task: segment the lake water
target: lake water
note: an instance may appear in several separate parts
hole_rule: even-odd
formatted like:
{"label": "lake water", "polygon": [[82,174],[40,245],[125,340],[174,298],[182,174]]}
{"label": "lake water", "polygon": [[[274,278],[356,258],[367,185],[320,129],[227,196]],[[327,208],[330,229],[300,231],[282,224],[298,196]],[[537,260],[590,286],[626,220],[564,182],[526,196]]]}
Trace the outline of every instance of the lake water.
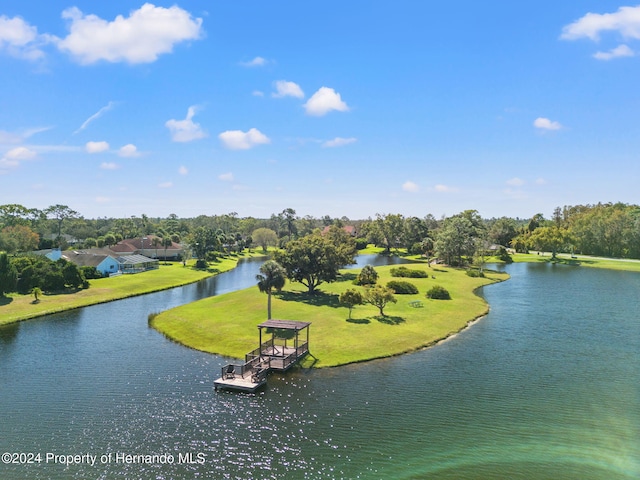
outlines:
{"label": "lake water", "polygon": [[[248,263],[231,272],[202,283],[7,326],[0,329],[0,452],[41,453],[43,463],[0,465],[1,479],[126,478],[180,479],[185,478],[303,478],[420,479],[424,478],[541,479],[634,479],[640,477],[640,274],[573,267],[523,264],[507,265],[511,280],[486,287],[481,292],[491,306],[490,314],[467,330],[433,348],[400,357],[333,369],[315,370],[298,369],[285,374],[271,374],[267,388],[255,395],[213,391],[213,381],[228,359],[194,351],[170,342],[147,325],[147,314],[201,298],[254,284],[258,263]],[[63,465],[44,462],[46,454],[97,454],[97,465]],[[173,455],[174,463],[161,456],[153,464],[127,464],[121,455]],[[192,454],[193,464],[177,462],[188,458]]]}

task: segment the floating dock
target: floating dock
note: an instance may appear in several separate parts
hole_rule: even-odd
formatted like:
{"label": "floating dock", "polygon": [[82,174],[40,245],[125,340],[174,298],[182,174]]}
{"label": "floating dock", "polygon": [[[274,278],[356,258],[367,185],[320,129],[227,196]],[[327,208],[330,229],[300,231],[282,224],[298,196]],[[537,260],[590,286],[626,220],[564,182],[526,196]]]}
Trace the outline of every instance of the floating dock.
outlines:
{"label": "floating dock", "polygon": [[[250,392],[254,392],[266,385],[268,374],[273,371],[285,372],[309,353],[309,330],[310,322],[271,319],[258,325],[259,333],[259,347],[245,355],[245,362],[241,364],[227,364],[221,368],[221,377],[214,381],[214,388]],[[263,328],[267,335],[271,333],[271,338],[263,343],[262,338]],[[306,339],[301,337],[306,330]]]}

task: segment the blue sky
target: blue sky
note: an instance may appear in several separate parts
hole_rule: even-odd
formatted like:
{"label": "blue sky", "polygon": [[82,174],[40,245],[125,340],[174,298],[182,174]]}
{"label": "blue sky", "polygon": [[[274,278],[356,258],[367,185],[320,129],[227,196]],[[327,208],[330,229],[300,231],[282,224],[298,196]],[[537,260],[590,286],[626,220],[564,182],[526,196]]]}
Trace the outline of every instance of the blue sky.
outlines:
{"label": "blue sky", "polygon": [[450,215],[474,208],[484,217],[510,216],[528,218],[539,211],[549,217],[556,206],[615,201],[638,203],[640,136],[640,5],[606,1],[475,2],[387,1],[183,1],[175,3],[3,0],[0,10],[0,204],[17,203],[36,209],[62,203],[89,217],[167,216],[172,213],[185,217],[236,212],[241,216],[265,217],[291,207],[300,215],[366,217],[381,213]]}

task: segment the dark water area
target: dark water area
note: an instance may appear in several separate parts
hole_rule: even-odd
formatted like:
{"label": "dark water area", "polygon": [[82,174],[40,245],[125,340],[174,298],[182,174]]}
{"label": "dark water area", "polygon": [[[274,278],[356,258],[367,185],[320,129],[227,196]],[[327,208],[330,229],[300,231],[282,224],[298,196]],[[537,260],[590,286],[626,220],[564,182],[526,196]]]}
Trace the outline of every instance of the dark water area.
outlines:
{"label": "dark water area", "polygon": [[[204,297],[254,285],[259,263],[247,263],[210,281],[12,325],[0,329],[0,452],[42,454],[42,462],[0,464],[1,479],[125,478],[162,479],[203,478],[304,478],[421,479],[425,478],[542,479],[639,479],[640,475],[640,274],[561,266],[516,264],[505,267],[512,279],[481,289],[491,308],[489,315],[463,332],[433,348],[400,357],[333,369],[311,370],[299,368],[286,374],[271,375],[266,389],[254,395],[214,392],[213,382],[226,358],[197,352],[171,342],[147,325],[147,314]],[[96,454],[96,465],[45,463],[47,453],[62,455]],[[126,463],[124,455],[159,455],[152,463]]]}

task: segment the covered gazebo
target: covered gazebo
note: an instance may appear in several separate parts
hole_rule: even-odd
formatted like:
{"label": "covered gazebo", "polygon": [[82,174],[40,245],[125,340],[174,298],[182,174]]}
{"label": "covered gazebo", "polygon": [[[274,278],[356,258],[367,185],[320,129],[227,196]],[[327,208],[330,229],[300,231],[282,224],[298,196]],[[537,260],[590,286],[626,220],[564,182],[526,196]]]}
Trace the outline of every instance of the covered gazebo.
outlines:
{"label": "covered gazebo", "polygon": [[[307,322],[288,320],[270,319],[258,325],[259,333],[260,354],[271,358],[271,369],[286,370],[304,356],[309,353],[309,327],[312,322]],[[271,334],[271,338],[263,341],[263,328],[266,335]],[[290,343],[293,339],[293,345]]]}

